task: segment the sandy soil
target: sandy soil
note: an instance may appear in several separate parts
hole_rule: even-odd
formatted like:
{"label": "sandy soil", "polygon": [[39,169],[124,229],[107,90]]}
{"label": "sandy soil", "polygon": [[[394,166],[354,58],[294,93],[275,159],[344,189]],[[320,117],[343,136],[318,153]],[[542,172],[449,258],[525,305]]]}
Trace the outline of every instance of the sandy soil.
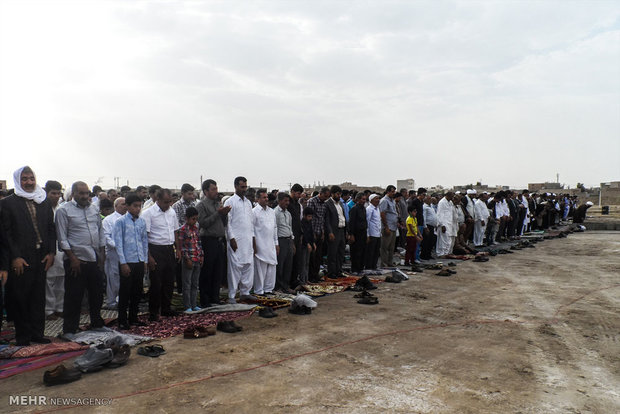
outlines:
{"label": "sandy soil", "polygon": [[[9,378],[0,383],[0,411],[24,411],[24,407],[8,407],[8,394],[76,397],[113,397],[111,405],[95,409],[99,412],[152,413],[184,412],[245,413],[377,413],[620,413],[620,232],[589,232],[542,242],[535,248],[493,258],[489,263],[459,263],[456,275],[448,278],[436,277],[431,270],[400,284],[383,284],[375,291],[381,303],[373,306],[357,304],[350,291],[319,299],[319,308],[310,316],[296,316],[280,310],[278,318],[264,319],[254,316],[241,322],[245,330],[238,334],[221,333],[204,339],[186,340],[179,336],[162,342],[169,354],[156,359],[133,355],[127,366],[84,376],[82,380],[62,387],[47,388],[41,383],[44,369]],[[94,411],[91,406],[70,411]]]}

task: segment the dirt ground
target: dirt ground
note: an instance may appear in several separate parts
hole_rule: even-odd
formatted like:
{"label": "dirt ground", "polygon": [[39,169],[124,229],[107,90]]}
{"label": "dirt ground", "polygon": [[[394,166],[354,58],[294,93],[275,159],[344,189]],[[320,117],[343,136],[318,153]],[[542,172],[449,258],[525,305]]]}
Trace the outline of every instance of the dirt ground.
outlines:
{"label": "dirt ground", "polygon": [[8,395],[31,395],[112,398],[111,406],[77,408],[69,411],[168,413],[172,412],[265,413],[620,413],[620,232],[586,232],[537,244],[537,248],[495,257],[486,263],[459,263],[456,275],[444,279],[429,271],[400,284],[383,283],[375,292],[379,299],[379,305],[360,305],[349,291],[319,299],[319,308],[311,315],[299,316],[280,310],[278,318],[264,319],[255,315],[240,322],[244,329],[240,334],[221,333],[204,339],[186,340],[179,336],[162,342],[169,353],[156,359],[133,354],[127,366],[84,376],[79,382],[47,389],[41,381],[44,368],[0,381],[0,411],[50,410],[55,407],[9,407]]}

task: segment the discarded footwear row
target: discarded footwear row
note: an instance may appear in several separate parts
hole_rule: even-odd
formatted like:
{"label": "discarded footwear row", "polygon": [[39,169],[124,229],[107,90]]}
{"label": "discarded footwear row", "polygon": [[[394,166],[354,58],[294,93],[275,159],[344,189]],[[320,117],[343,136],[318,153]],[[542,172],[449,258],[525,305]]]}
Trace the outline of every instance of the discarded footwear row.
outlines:
{"label": "discarded footwear row", "polygon": [[216,326],[210,325],[212,326],[205,326],[195,325],[186,328],[184,332],[184,338],[189,339],[203,338],[209,336],[216,335]]}

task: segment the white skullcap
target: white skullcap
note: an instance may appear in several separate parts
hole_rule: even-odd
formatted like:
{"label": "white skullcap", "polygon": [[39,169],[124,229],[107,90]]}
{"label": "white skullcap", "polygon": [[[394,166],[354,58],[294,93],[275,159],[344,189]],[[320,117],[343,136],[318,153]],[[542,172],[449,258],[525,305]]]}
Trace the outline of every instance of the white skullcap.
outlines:
{"label": "white skullcap", "polygon": [[379,196],[376,194],[371,194],[369,197],[369,201],[371,201],[375,198]]}
{"label": "white skullcap", "polygon": [[461,193],[461,191],[456,191],[455,194],[460,195]]}
{"label": "white skullcap", "polygon": [[585,203],[587,204],[585,205],[592,206],[593,204],[593,202],[589,201]]}
{"label": "white skullcap", "polygon": [[472,189],[468,189],[467,192],[468,196],[470,194],[476,194],[476,190]]}

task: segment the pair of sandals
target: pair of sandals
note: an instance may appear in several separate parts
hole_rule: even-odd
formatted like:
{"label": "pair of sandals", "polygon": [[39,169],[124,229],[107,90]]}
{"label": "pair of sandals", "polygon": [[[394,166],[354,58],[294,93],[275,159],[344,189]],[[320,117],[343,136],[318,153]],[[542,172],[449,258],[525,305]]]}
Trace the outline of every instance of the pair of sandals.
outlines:
{"label": "pair of sandals", "polygon": [[138,348],[137,353],[141,355],[155,358],[160,356],[166,354],[166,352],[164,348],[160,345],[153,345],[151,346],[146,346]]}
{"label": "pair of sandals", "polygon": [[267,318],[271,318],[279,316],[274,312],[273,308],[267,306],[262,308],[261,308],[258,313],[260,317]]}

